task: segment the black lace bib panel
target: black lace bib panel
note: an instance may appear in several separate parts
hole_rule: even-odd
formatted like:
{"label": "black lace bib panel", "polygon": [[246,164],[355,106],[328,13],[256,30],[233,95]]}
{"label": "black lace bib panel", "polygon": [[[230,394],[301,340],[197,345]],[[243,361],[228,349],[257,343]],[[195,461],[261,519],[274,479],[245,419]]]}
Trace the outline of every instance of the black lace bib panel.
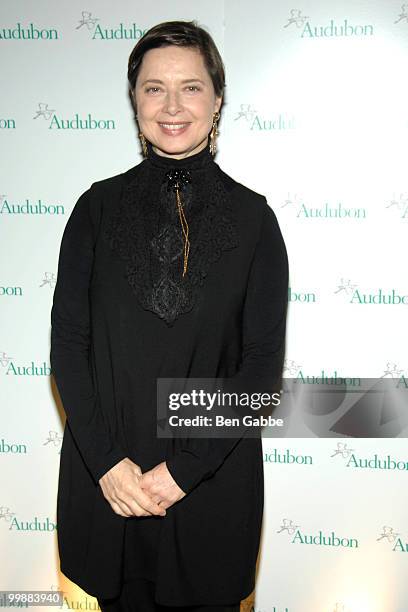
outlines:
{"label": "black lace bib panel", "polygon": [[[138,165],[136,175],[125,187],[120,204],[108,221],[105,236],[114,252],[123,260],[126,266],[126,277],[142,308],[154,313],[171,327],[179,316],[191,311],[211,265],[218,261],[224,251],[234,248],[238,245],[237,223],[230,195],[221,177],[221,172],[207,148],[191,156],[181,160],[160,156],[148,145],[149,156]],[[186,170],[190,180],[182,185],[181,198],[189,230],[190,247],[187,271],[183,278],[183,234],[174,190],[170,186],[168,173],[175,170]]]}

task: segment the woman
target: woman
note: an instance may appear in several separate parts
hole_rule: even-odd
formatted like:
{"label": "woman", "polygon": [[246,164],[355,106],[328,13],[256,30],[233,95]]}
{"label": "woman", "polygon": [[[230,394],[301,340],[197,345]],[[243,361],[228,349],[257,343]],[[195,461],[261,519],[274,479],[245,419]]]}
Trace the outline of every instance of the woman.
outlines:
{"label": "woman", "polygon": [[193,22],[162,22],[148,31],[136,45],[129,58],[128,77],[145,159],[124,173],[94,183],[77,201],[63,233],[52,311],[51,366],[67,415],[61,455],[57,510],[58,541],[62,572],[90,594],[97,597],[102,610],[184,610],[239,611],[239,602],[253,592],[263,510],[263,474],[262,447],[260,438],[174,441],[156,436],[156,380],[161,377],[211,378],[268,375],[279,381],[283,362],[288,282],[288,262],[285,246],[275,214],[264,198],[226,175],[214,161],[218,121],[224,93],[224,66],[211,36]]}

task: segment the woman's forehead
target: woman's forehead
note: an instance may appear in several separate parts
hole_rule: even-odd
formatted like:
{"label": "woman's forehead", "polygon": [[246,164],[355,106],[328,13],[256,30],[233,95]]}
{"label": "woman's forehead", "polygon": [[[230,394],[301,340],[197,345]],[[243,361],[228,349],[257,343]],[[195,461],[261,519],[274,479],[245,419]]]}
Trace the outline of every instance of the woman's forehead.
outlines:
{"label": "woman's forehead", "polygon": [[179,47],[174,45],[151,49],[144,54],[139,75],[140,81],[148,77],[155,78],[153,73],[160,74],[160,78],[173,77],[178,76],[183,79],[187,73],[192,78],[210,78],[201,53],[198,49],[190,47]]}

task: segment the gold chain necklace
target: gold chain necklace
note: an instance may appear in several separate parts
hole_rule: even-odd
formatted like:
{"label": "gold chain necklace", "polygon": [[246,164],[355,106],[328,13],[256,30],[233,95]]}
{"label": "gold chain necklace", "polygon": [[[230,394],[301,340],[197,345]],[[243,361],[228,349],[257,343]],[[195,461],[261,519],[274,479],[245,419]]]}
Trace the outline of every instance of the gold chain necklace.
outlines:
{"label": "gold chain necklace", "polygon": [[187,184],[191,183],[191,173],[187,170],[182,168],[180,169],[172,169],[166,173],[167,183],[167,190],[175,192],[178,211],[184,239],[183,262],[183,272],[182,276],[184,277],[187,271],[188,258],[190,249],[189,230],[184,211],[184,205],[181,198],[181,192]]}

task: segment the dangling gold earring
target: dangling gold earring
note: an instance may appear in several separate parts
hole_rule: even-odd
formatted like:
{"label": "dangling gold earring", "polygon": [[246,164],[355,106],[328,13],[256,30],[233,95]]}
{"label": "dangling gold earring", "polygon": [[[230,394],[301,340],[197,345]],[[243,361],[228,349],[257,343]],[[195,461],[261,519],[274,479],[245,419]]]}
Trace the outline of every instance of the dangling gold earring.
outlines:
{"label": "dangling gold earring", "polygon": [[143,154],[145,158],[148,156],[148,151],[146,138],[142,132],[141,133],[140,131],[139,136],[141,143]]}
{"label": "dangling gold earring", "polygon": [[213,115],[213,121],[212,128],[210,134],[210,146],[209,144],[210,153],[214,156],[216,152],[217,148],[216,140],[218,135],[217,124],[218,121],[220,117],[220,113],[216,111]]}

